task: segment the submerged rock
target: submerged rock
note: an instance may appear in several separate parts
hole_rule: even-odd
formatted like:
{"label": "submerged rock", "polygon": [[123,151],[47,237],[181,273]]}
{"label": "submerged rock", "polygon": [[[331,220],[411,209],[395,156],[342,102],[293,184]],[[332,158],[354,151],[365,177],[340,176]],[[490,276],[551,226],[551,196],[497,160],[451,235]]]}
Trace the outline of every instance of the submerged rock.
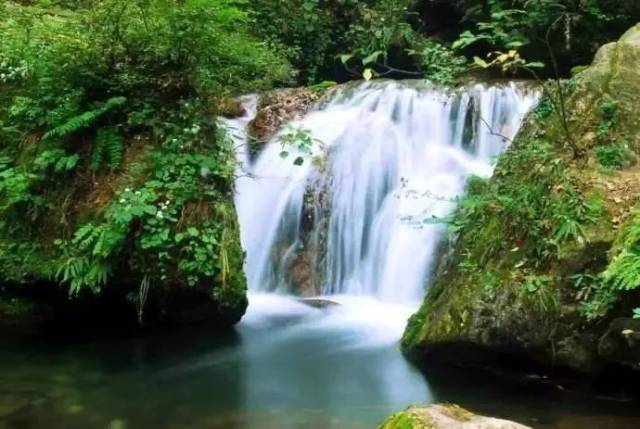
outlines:
{"label": "submerged rock", "polygon": [[298,301],[302,303],[311,307],[323,309],[340,305],[340,304],[334,301],[326,299],[320,298],[303,298]]}
{"label": "submerged rock", "polygon": [[528,427],[514,422],[481,416],[472,413],[456,405],[450,404],[438,404],[440,405],[420,406],[413,406],[392,416],[381,425],[378,429],[531,429]]}
{"label": "submerged rock", "polygon": [[[578,74],[565,93],[566,123],[545,101],[530,117],[506,154],[500,158],[494,177],[488,182],[471,181],[468,190],[475,205],[460,209],[456,215],[457,233],[448,257],[443,260],[422,307],[410,320],[403,338],[403,351],[420,363],[432,358],[441,358],[449,363],[469,363],[489,355],[493,357],[506,355],[549,368],[565,367],[584,372],[596,372],[612,364],[638,369],[640,362],[635,321],[613,319],[630,316],[633,308],[640,307],[640,294],[626,293],[623,300],[613,300],[603,292],[601,273],[609,266],[624,238],[625,226],[639,207],[640,167],[622,158],[636,158],[640,150],[640,35],[639,24],[627,32],[618,42],[602,47],[591,66]],[[620,151],[619,164],[607,171],[602,166],[602,154]]]}

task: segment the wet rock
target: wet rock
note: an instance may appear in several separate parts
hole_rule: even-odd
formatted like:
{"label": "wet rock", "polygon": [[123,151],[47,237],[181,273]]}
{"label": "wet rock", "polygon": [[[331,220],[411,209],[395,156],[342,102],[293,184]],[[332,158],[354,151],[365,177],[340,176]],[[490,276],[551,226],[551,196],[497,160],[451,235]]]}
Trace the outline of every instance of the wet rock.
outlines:
{"label": "wet rock", "polygon": [[[608,175],[598,173],[595,146],[601,143],[594,131],[602,121],[602,104],[614,102],[617,107],[617,122],[610,132],[621,141],[640,141],[640,124],[637,113],[640,106],[640,28],[639,24],[628,31],[618,42],[601,47],[592,65],[575,76],[575,85],[567,98],[568,122],[581,159],[569,147],[567,134],[557,117],[538,121],[536,115],[531,115],[509,150],[499,161],[495,175],[481,195],[505,195],[518,189],[525,190],[529,181],[544,180],[546,172],[527,173],[518,161],[531,147],[546,143],[553,158],[564,162],[563,178],[574,187],[584,202],[601,195],[603,208],[596,222],[582,222],[579,238],[560,242],[550,259],[533,252],[543,240],[553,241],[553,229],[538,228],[538,234],[550,234],[533,240],[523,231],[515,231],[508,225],[520,225],[513,212],[489,203],[473,229],[459,231],[457,240],[452,246],[450,258],[442,263],[421,309],[410,320],[403,338],[403,351],[420,363],[439,356],[451,363],[465,364],[479,355],[480,350],[519,360],[554,371],[567,368],[585,373],[595,373],[606,370],[612,364],[638,369],[638,327],[628,319],[614,320],[631,314],[632,308],[640,306],[640,295],[627,294],[623,303],[600,316],[596,322],[588,322],[579,308],[588,291],[577,290],[574,277],[601,273],[607,266],[617,242],[621,240],[619,226],[637,206],[638,166],[632,165]],[[558,197],[564,185],[558,185],[539,198],[547,200]],[[500,237],[504,244],[502,248],[487,249],[490,237]],[[528,278],[544,279],[543,286],[526,287]],[[536,213],[538,223],[553,222],[545,215]],[[461,352],[452,355],[452,347]]]}
{"label": "wet rock", "polygon": [[532,429],[528,427],[514,422],[481,416],[472,413],[456,405],[450,404],[439,404],[441,405],[419,406],[414,406],[407,409],[392,416],[381,425],[378,429]]}
{"label": "wet rock", "polygon": [[54,314],[53,309],[48,304],[41,302],[18,297],[6,297],[4,298],[0,296],[0,328],[19,330],[35,328],[53,320]]}
{"label": "wet rock", "polygon": [[316,308],[323,309],[340,305],[339,303],[327,299],[315,298],[303,298],[298,301],[304,304]]}
{"label": "wet rock", "polygon": [[259,143],[266,143],[274,137],[283,124],[290,121],[301,118],[312,103],[318,99],[318,94],[305,87],[274,90],[265,94],[260,99],[257,115],[249,124],[249,131],[252,137]]}
{"label": "wet rock", "polygon": [[232,119],[244,116],[246,112],[244,108],[240,99],[236,98],[224,98],[217,102],[216,109],[218,113],[222,116],[229,119]]}
{"label": "wet rock", "polygon": [[640,369],[640,320],[628,318],[617,318],[610,323],[608,329],[600,339],[598,346],[598,351],[599,355],[607,359],[638,369]]}

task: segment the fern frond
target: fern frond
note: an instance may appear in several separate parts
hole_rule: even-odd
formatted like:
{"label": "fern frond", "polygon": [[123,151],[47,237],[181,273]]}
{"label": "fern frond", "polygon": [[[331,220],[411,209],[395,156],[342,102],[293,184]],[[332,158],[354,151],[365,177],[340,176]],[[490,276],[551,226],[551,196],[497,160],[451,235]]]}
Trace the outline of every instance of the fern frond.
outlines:
{"label": "fern frond", "polygon": [[43,139],[48,139],[52,137],[63,137],[93,124],[101,117],[112,110],[123,105],[126,101],[126,97],[112,97],[105,102],[100,104],[97,108],[83,113],[77,116],[71,118],[65,123],[50,130],[43,135]]}
{"label": "fern frond", "polygon": [[98,130],[94,144],[92,149],[90,167],[94,171],[99,170],[104,164],[112,169],[116,169],[122,166],[124,149],[124,145],[123,138],[117,127],[111,127]]}

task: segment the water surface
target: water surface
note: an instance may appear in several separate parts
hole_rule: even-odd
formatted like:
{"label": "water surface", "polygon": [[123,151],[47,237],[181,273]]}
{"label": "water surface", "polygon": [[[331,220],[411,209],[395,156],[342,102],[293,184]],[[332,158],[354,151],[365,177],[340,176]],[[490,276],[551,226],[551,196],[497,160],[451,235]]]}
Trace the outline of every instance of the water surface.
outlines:
{"label": "water surface", "polygon": [[317,310],[295,300],[271,295],[253,295],[249,312],[236,331],[222,336],[205,329],[185,330],[159,334],[144,338],[127,338],[75,343],[46,342],[6,345],[0,350],[0,429],[44,428],[49,429],[102,428],[179,429],[188,428],[255,429],[270,428],[374,428],[386,416],[413,403],[456,402],[475,410],[513,419],[544,429],[638,428],[639,418],[634,404],[598,401],[576,394],[534,389],[505,383],[495,378],[481,375],[470,377],[459,371],[438,372],[426,379],[402,357],[398,349],[398,339],[411,308],[383,303],[371,299],[340,296],[329,297],[342,305]]}

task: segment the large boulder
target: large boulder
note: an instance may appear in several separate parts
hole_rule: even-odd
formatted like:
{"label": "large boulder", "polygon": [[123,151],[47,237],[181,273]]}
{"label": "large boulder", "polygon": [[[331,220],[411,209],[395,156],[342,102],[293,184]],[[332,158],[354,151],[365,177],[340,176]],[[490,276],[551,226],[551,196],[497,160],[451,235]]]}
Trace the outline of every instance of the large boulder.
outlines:
{"label": "large boulder", "polygon": [[450,404],[439,404],[441,405],[419,406],[414,406],[393,415],[382,424],[378,429],[531,429],[528,427],[514,422],[481,416],[472,413],[456,405]]}
{"label": "large boulder", "polygon": [[[430,358],[444,357],[447,362],[468,362],[482,356],[507,355],[548,367],[566,367],[585,372],[593,372],[612,364],[638,369],[636,324],[615,319],[630,317],[633,309],[640,306],[640,296],[635,292],[625,292],[604,284],[603,275],[623,246],[631,227],[638,223],[640,171],[636,160],[640,151],[640,31],[639,25],[630,30],[617,42],[602,47],[592,65],[567,84],[561,98],[556,91],[552,96],[557,108],[547,98],[530,117],[510,149],[500,158],[494,177],[488,182],[472,181],[469,185],[469,196],[455,215],[453,245],[440,266],[422,307],[410,320],[403,338],[403,350],[420,363]],[[614,168],[603,168],[612,153],[617,156]],[[566,105],[566,115],[560,115],[561,105]]]}

